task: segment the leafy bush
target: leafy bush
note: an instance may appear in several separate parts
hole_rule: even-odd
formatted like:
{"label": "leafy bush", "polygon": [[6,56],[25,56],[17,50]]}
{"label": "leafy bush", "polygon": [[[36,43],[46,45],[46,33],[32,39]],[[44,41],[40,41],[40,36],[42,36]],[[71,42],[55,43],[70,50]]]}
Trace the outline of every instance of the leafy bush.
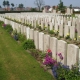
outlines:
{"label": "leafy bush", "polygon": [[17,33],[17,30],[14,30],[11,35],[12,35],[12,36],[17,42],[19,39],[19,37]]}
{"label": "leafy bush", "polygon": [[43,64],[51,68],[51,70],[54,65],[55,65],[56,61],[56,60],[52,58],[52,53],[50,49],[48,49],[46,55],[44,59]]}
{"label": "leafy bush", "polygon": [[64,65],[62,65],[60,64],[57,69],[57,80],[62,80],[60,79],[67,80],[79,80],[80,78],[80,73],[78,68],[73,66],[70,70],[69,67]]}
{"label": "leafy bush", "polygon": [[4,24],[5,28],[5,30],[10,33],[14,30],[12,29],[11,25],[8,24],[8,25],[5,26]]}
{"label": "leafy bush", "polygon": [[5,23],[2,21],[0,21],[1,26],[3,24]]}
{"label": "leafy bush", "polygon": [[70,39],[70,34],[68,33],[65,37],[65,39]]}
{"label": "leafy bush", "polygon": [[60,62],[63,60],[63,57],[61,53],[59,53],[57,54],[60,60],[61,61],[57,62],[58,61],[52,58],[52,54],[51,50],[48,50],[46,56],[45,56],[43,64],[50,67],[52,70],[53,74],[56,79],[57,80],[79,80],[80,79],[80,75],[79,68],[76,66],[72,66],[72,68],[68,68],[70,67],[68,65],[64,65]]}
{"label": "leafy bush", "polygon": [[54,34],[54,31],[53,30],[49,30],[49,34]]}
{"label": "leafy bush", "polygon": [[19,39],[17,34],[16,34],[13,36],[16,41],[20,40]]}
{"label": "leafy bush", "polygon": [[13,37],[15,40],[19,40],[20,42],[24,42],[26,40],[26,36],[20,33],[17,33],[17,30],[14,30],[13,33]]}
{"label": "leafy bush", "polygon": [[27,39],[29,40],[24,41],[23,43],[23,47],[25,50],[30,49],[35,49],[35,46],[33,40]]}
{"label": "leafy bush", "polygon": [[26,40],[26,36],[20,33],[18,33],[19,39],[20,42],[24,42]]}

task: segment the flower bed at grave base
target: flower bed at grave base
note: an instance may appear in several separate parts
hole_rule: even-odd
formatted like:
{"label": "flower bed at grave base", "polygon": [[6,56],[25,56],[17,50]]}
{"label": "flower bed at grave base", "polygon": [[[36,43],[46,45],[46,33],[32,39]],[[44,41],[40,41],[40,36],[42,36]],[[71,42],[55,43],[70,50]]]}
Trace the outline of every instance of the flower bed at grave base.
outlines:
{"label": "flower bed at grave base", "polygon": [[[75,28],[76,36],[75,38],[74,39],[73,41],[70,37],[70,35],[71,34],[67,33],[65,38],[60,36],[58,36],[59,32],[60,31],[52,30],[47,29],[47,31],[45,26],[44,29],[41,29],[41,25],[37,25],[37,28],[34,28],[30,25],[32,24],[28,24],[22,23],[18,20],[14,20],[10,18],[6,17],[5,16],[6,19],[11,20],[17,23],[21,24],[25,26],[27,26],[34,29],[35,30],[37,30],[46,34],[48,34],[52,37],[55,37],[59,40],[63,40],[67,42],[69,44],[74,44],[78,46],[80,49],[80,40],[76,41],[78,40],[76,39],[77,35],[77,30]],[[38,28],[38,26],[39,26],[39,27]],[[80,37],[80,36],[79,35],[79,37]]]}
{"label": "flower bed at grave base", "polygon": [[[62,53],[58,53],[56,54],[59,57],[60,61],[58,61],[56,59],[52,58],[52,51],[49,49],[44,54],[43,53],[35,49],[30,49],[30,51],[29,52],[31,53],[32,56],[34,56],[36,60],[38,60],[42,64],[45,65],[47,69],[49,69],[52,70],[52,72],[56,80],[57,79],[57,80],[79,80],[80,79],[80,72],[79,72],[79,67],[73,65],[71,69],[69,68],[69,66],[66,65],[64,65],[61,63],[62,61],[65,58],[63,57]],[[12,26],[8,26],[9,25],[3,24],[3,28],[6,30],[8,29],[8,32],[9,32],[9,30],[13,30],[10,27]],[[10,29],[8,29],[8,28],[10,28]],[[7,27],[9,27],[7,28]],[[16,33],[17,34],[17,33]]]}
{"label": "flower bed at grave base", "polygon": [[54,76],[57,80],[76,80],[80,79],[80,73],[78,67],[72,66],[71,70],[69,67],[70,66],[64,65],[60,62],[65,58],[63,58],[62,53],[58,53],[57,55],[60,59],[59,63],[58,61],[57,63],[56,59],[52,58],[52,54],[51,50],[47,50],[47,52],[44,58],[43,64],[51,68]]}

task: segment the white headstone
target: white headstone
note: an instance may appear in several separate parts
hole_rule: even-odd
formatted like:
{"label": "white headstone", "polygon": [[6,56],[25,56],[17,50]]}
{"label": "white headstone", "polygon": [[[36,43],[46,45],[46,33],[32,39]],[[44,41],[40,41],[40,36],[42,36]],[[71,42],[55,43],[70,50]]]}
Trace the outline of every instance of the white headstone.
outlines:
{"label": "white headstone", "polygon": [[68,21],[68,26],[71,26],[71,21]]}
{"label": "white headstone", "polygon": [[70,38],[73,39],[75,38],[75,26],[70,26]]}
{"label": "white headstone", "polygon": [[51,21],[50,26],[50,28],[48,29],[53,30],[53,23]]}
{"label": "white headstone", "polygon": [[44,49],[44,33],[40,32],[39,35],[39,50],[43,51]]}
{"label": "white headstone", "polygon": [[39,50],[39,32],[38,31],[34,31],[34,42],[37,50],[38,48]]}
{"label": "white headstone", "polygon": [[56,56],[57,50],[57,38],[53,37],[50,37],[50,48],[52,52],[52,57],[56,59],[58,57]]}
{"label": "white headstone", "polygon": [[[66,42],[62,40],[58,40],[57,49],[57,54],[61,53],[63,57],[62,63],[65,65],[67,64],[67,42]],[[59,56],[57,56],[57,61],[61,62],[60,61]]]}
{"label": "white headstone", "polygon": [[58,31],[58,23],[55,23],[54,30],[57,31]]}
{"label": "white headstone", "polygon": [[64,27],[64,37],[68,36],[66,35],[70,33],[69,31],[69,27],[70,26],[66,25]]}
{"label": "white headstone", "polygon": [[30,39],[32,39],[33,41],[34,37],[34,30],[32,29],[30,29]]}
{"label": "white headstone", "polygon": [[63,38],[63,27],[62,23],[59,27],[59,36],[62,36]]}
{"label": "white headstone", "polygon": [[44,23],[45,22],[41,21],[41,28],[44,29]]}
{"label": "white headstone", "polygon": [[79,50],[79,73],[80,71],[80,48]]}
{"label": "white headstone", "polygon": [[26,32],[27,36],[26,34],[27,39],[30,39],[30,28],[28,27],[26,27]]}
{"label": "white headstone", "polygon": [[77,25],[77,39],[79,42],[80,38],[80,21]]}
{"label": "white headstone", "polygon": [[79,58],[79,47],[73,44],[68,44],[67,55],[67,65],[70,66],[70,69],[72,65],[78,64]]}

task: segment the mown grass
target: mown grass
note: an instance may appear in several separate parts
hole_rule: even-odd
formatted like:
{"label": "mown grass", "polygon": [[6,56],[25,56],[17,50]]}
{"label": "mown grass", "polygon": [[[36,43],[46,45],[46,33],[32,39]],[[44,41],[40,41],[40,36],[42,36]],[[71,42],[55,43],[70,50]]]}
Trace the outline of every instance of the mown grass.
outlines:
{"label": "mown grass", "polygon": [[36,61],[34,57],[32,56],[21,47],[20,44],[17,43],[10,35],[11,34],[8,34],[2,27],[0,23],[0,80],[54,80],[53,76],[51,75],[42,68],[41,69],[40,64]]}

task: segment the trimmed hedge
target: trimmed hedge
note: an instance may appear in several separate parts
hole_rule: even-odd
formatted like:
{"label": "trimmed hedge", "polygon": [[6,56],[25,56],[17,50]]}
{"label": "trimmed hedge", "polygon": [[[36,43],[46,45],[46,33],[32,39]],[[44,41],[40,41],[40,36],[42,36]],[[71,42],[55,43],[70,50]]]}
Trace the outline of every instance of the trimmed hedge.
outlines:
{"label": "trimmed hedge", "polygon": [[41,11],[0,11],[0,14],[7,13],[16,13],[27,12],[43,12]]}

